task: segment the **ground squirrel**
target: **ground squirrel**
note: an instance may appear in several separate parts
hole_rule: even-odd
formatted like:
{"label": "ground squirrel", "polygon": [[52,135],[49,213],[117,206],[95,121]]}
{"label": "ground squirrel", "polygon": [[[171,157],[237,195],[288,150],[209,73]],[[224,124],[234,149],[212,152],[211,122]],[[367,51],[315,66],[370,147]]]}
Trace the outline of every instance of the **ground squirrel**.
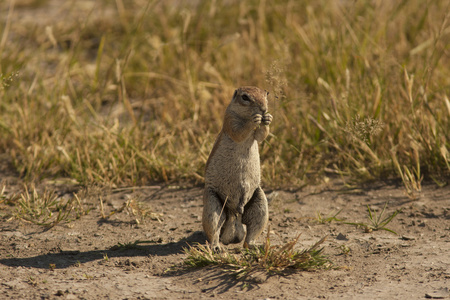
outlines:
{"label": "ground squirrel", "polygon": [[[226,110],[222,129],[217,138],[206,164],[205,181],[205,188],[203,200],[204,205],[202,221],[203,227],[212,248],[216,251],[220,250],[219,240],[225,245],[232,243],[240,243],[245,238],[244,247],[249,247],[264,229],[268,221],[268,206],[266,196],[260,186],[260,161],[258,143],[263,141],[269,133],[269,126],[273,117],[268,112],[268,92],[256,87],[247,86],[238,88],[234,93],[231,102]],[[247,225],[245,230],[243,224]]]}

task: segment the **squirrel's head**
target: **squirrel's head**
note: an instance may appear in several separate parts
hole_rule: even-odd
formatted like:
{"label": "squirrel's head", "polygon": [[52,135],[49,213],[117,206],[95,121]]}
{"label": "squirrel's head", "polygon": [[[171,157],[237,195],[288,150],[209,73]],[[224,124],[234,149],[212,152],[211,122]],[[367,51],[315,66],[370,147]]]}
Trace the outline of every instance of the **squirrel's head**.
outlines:
{"label": "squirrel's head", "polygon": [[268,92],[257,87],[251,86],[245,86],[237,89],[234,94],[230,105],[236,113],[238,111],[244,113],[253,113],[257,112],[263,115],[268,109],[268,102],[267,97],[269,93]]}

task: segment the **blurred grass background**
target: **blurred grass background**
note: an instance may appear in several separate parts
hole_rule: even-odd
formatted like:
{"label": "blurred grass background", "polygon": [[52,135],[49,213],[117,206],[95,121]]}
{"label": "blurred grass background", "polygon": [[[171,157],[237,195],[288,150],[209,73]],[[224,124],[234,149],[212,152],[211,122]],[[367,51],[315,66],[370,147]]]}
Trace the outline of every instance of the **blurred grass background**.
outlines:
{"label": "blurred grass background", "polygon": [[439,185],[447,185],[450,172],[450,19],[450,3],[444,0],[374,1],[279,0],[147,1],[87,1],[17,0],[0,3],[0,44],[0,155],[2,163],[15,170],[27,181],[38,181],[44,178],[70,177],[85,185],[92,183],[116,186],[183,181],[202,183],[204,165],[221,126],[223,115],[235,88],[242,85],[255,85],[270,91],[270,111],[274,117],[270,135],[260,148],[264,185],[272,187],[299,186],[321,182],[332,176],[340,176],[349,183],[392,178],[401,178],[409,194],[419,191],[422,179],[433,180]]}

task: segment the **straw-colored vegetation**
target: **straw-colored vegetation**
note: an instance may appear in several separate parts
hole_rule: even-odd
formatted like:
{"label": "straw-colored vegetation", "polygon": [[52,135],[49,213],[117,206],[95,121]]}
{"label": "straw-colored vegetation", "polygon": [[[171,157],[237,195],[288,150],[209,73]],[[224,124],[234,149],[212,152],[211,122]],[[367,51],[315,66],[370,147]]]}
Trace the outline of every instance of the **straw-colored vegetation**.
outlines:
{"label": "straw-colored vegetation", "polygon": [[260,272],[269,275],[285,273],[290,270],[299,270],[308,271],[320,269],[328,269],[334,266],[322,253],[323,249],[318,247],[325,241],[326,236],[307,249],[301,250],[294,250],[300,236],[299,234],[296,239],[281,246],[271,246],[270,242],[269,229],[263,246],[250,249],[243,249],[240,253],[236,254],[225,252],[215,253],[208,244],[204,245],[190,246],[183,251],[189,256],[183,262],[189,267],[217,266],[230,271],[239,279],[247,279],[250,274],[256,272]]}
{"label": "straw-colored vegetation", "polygon": [[[50,228],[62,223],[67,223],[79,218],[83,215],[88,213],[90,209],[83,206],[77,194],[66,199],[60,197],[53,191],[46,191],[39,193],[34,186],[30,189],[24,186],[24,192],[18,195],[13,194],[8,196],[4,193],[7,186],[3,185],[0,195],[0,211],[2,211],[1,217],[5,219],[7,222],[13,219],[19,219],[25,222],[43,226]],[[5,209],[5,205],[15,209]]]}
{"label": "straw-colored vegetation", "polygon": [[188,180],[202,183],[204,165],[221,124],[224,110],[235,88],[241,85],[257,85],[271,92],[270,110],[274,117],[271,135],[261,148],[264,184],[275,186],[300,185],[335,173],[351,179],[368,180],[390,177],[401,178],[411,196],[419,191],[423,177],[444,185],[450,172],[450,13],[449,1],[220,1],[66,1],[50,14],[47,5],[53,1],[5,1],[1,4],[0,41],[0,148],[1,158],[27,180],[32,181],[48,177],[72,177],[82,184],[94,182],[107,185],[133,185],[156,181]]}

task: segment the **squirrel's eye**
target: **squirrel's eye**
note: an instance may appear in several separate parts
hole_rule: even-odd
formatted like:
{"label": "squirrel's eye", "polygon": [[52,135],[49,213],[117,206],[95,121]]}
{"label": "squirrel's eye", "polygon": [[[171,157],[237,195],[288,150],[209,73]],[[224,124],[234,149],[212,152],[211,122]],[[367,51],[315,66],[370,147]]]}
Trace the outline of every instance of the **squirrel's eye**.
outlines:
{"label": "squirrel's eye", "polygon": [[243,94],[245,95],[242,95],[242,99],[245,101],[250,101],[250,99],[247,95]]}

